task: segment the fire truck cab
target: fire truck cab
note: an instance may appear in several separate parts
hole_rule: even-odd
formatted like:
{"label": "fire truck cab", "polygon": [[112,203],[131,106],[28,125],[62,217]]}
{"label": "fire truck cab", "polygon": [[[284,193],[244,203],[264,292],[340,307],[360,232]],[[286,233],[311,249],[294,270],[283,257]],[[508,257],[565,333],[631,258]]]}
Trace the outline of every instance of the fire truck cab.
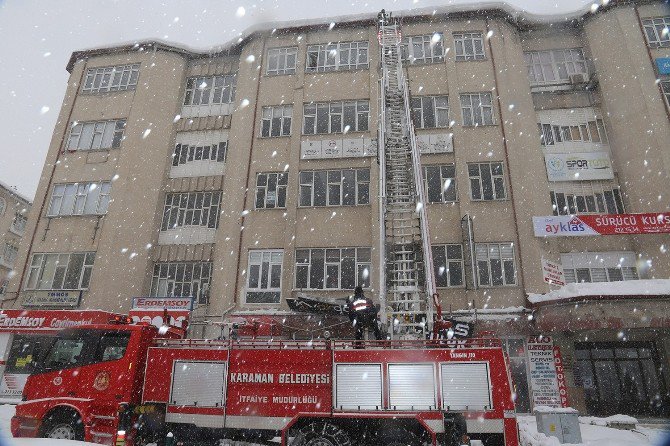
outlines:
{"label": "fire truck cab", "polygon": [[489,445],[518,446],[516,422],[507,363],[498,339],[447,341],[369,341],[362,345],[351,341],[287,341],[253,340],[223,341],[177,339],[179,334],[142,324],[138,325],[101,325],[62,331],[36,364],[37,372],[29,378],[11,426],[15,437],[44,437],[77,439],[115,445],[121,439],[130,445],[162,441],[169,431],[180,441],[203,441],[224,438],[242,439],[262,443],[278,436],[284,445],[461,445],[464,433]]}

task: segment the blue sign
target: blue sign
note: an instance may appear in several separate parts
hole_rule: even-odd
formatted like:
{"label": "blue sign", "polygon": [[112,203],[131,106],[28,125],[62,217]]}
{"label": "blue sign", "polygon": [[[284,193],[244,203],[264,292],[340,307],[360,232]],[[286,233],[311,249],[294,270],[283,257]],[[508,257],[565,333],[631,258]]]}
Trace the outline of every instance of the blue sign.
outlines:
{"label": "blue sign", "polygon": [[656,62],[658,69],[659,74],[665,75],[670,74],[670,58],[656,58]]}

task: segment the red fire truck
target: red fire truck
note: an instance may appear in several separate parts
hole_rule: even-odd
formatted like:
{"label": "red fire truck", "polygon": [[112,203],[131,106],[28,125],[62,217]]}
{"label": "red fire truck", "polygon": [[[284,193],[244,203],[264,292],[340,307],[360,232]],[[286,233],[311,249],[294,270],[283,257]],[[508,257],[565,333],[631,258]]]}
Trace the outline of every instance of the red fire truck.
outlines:
{"label": "red fire truck", "polygon": [[488,445],[518,446],[514,405],[506,360],[498,339],[394,341],[299,341],[246,340],[220,341],[181,339],[181,330],[144,324],[115,323],[62,330],[36,365],[36,372],[30,376],[11,426],[14,437],[44,437],[77,439],[112,445],[124,441],[131,446],[161,441],[169,431],[178,440],[191,442],[225,438],[242,439],[262,443],[279,436],[283,445],[444,445],[461,444],[463,433]]}

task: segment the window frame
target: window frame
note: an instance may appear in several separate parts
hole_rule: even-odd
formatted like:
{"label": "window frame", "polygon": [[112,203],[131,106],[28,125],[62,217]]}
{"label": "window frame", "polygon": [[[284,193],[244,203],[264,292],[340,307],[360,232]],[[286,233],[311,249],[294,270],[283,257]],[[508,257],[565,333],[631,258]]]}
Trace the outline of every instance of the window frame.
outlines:
{"label": "window frame", "polygon": [[[463,93],[459,94],[462,114],[462,125],[465,127],[476,127],[497,125],[494,109],[492,92],[475,92],[471,93]],[[490,109],[490,119],[486,120],[487,116],[485,112],[486,109]],[[488,104],[485,104],[482,98],[485,98],[488,97]],[[477,117],[481,117],[481,122],[477,122]],[[475,100],[478,101],[478,106],[475,106]],[[467,103],[463,100],[467,98]]]}
{"label": "window frame", "polygon": [[9,265],[13,264],[16,259],[18,255],[18,246],[6,241],[4,244],[2,255],[0,258],[4,262]]}
{"label": "window frame", "polygon": [[[291,135],[292,125],[292,118],[293,104],[281,104],[283,105],[266,106],[262,107],[260,133],[260,138],[286,137]],[[274,126],[278,125],[279,134],[273,134]],[[274,116],[277,111],[281,112],[280,116],[276,117]],[[285,134],[285,127],[288,126],[288,132]],[[279,123],[274,121],[279,118]],[[266,130],[266,123],[267,125],[267,133]]]}
{"label": "window frame", "polygon": [[[281,47],[269,48],[267,51],[266,75],[271,76],[288,75],[295,74],[297,69],[297,62],[298,46],[288,46],[286,47]],[[273,56],[277,58],[277,69],[271,69],[270,67]],[[293,67],[288,67],[288,61],[290,56],[293,56]],[[280,62],[283,58],[283,68],[280,68]]]}
{"label": "window frame", "polygon": [[[503,162],[495,162],[477,162],[467,163],[470,191],[470,199],[473,201],[504,201],[509,199],[505,179],[505,168]],[[490,189],[493,195],[493,198],[485,198],[486,192],[484,181],[485,178],[482,174],[482,166],[487,166],[490,180]],[[502,189],[503,195],[499,197],[498,196],[496,180],[499,179],[502,184]],[[478,185],[479,198],[476,198],[474,194],[474,182],[478,182],[479,186]],[[471,167],[476,165],[478,169],[478,174],[472,176]],[[500,173],[494,173],[493,169],[495,164],[500,166]]]}
{"label": "window frame", "polygon": [[[454,32],[453,34],[455,55],[455,61],[482,61],[487,59],[486,54],[486,50],[484,44],[483,32],[479,31],[465,31],[461,32]],[[470,41],[470,47],[472,50],[472,54],[469,54],[466,50],[466,42]],[[476,44],[477,40],[480,46],[478,51]],[[460,54],[459,51],[459,43],[460,45]]]}
{"label": "window frame", "polygon": [[[192,144],[180,143],[175,143],[175,149],[172,156],[172,167],[183,166],[199,161],[223,163],[225,164],[228,150],[228,140],[215,143]],[[199,154],[200,159],[197,159]],[[205,154],[208,155],[206,159]]]}
{"label": "window frame", "polygon": [[[412,114],[412,120],[415,129],[425,129],[448,128],[450,123],[449,117],[450,115],[448,95],[427,95],[425,96],[412,96],[410,99],[410,106]],[[432,114],[432,121],[433,125],[429,125],[431,120],[426,118],[427,111]],[[438,105],[438,101],[444,101],[447,105]],[[441,126],[439,120],[444,120]]]}
{"label": "window frame", "polygon": [[[83,80],[81,94],[100,94],[112,92],[135,90],[139,79],[140,63],[129,64],[110,66],[88,68]],[[118,83],[114,83],[118,72]],[[106,78],[106,84],[103,88],[103,82]],[[99,85],[96,86],[96,80]],[[123,78],[127,75],[126,79]]]}
{"label": "window frame", "polygon": [[[54,184],[46,213],[46,217],[64,217],[94,215],[106,215],[111,201],[111,189],[112,185],[111,181],[95,181],[91,182],[65,183]],[[89,197],[95,201],[95,212],[86,212],[89,202]],[[66,204],[72,207],[68,211],[63,208]],[[93,189],[98,192],[92,193]],[[72,194],[67,195],[68,191]],[[53,208],[57,206],[58,210]],[[71,196],[71,198],[65,198]]]}
{"label": "window frame", "polygon": [[[560,48],[555,49],[528,51],[523,52],[524,61],[527,69],[528,79],[531,86],[570,84],[570,75],[583,74],[588,81],[590,72],[586,56],[584,52],[584,48]],[[553,79],[546,79],[549,72],[553,77]],[[565,77],[561,77],[563,72],[565,72]],[[582,70],[577,69],[581,64]],[[542,79],[538,80],[541,75]]]}
{"label": "window frame", "polygon": [[661,81],[661,89],[667,108],[670,109],[670,79],[666,79],[666,80]]}
{"label": "window frame", "polygon": [[[248,259],[244,295],[244,301],[245,305],[277,305],[281,304],[281,299],[283,279],[283,271],[284,249],[254,249],[248,251]],[[249,292],[256,293],[276,293],[277,297],[276,302],[248,302]],[[268,267],[266,281],[267,286],[261,286],[263,281],[263,262],[265,254],[269,256]],[[272,286],[272,282],[273,266],[279,266],[279,286]],[[257,282],[259,286],[251,287],[252,275],[252,266],[258,266]],[[260,263],[252,262],[252,256],[256,254],[260,254]],[[281,257],[279,262],[274,261],[273,255],[278,255]]]}
{"label": "window frame", "polygon": [[[365,289],[370,288],[371,281],[372,261],[372,249],[368,247],[335,247],[333,248],[296,248],[295,253],[295,262],[293,288],[295,290],[329,290],[333,291],[352,290],[357,286],[361,286]],[[313,252],[318,251],[323,254],[322,261],[323,267],[321,273],[321,287],[313,287],[312,280],[313,261],[314,257]],[[345,272],[343,262],[347,259],[352,259],[352,257],[345,257],[344,251],[353,250],[353,286],[343,286],[343,281],[352,279],[344,276]],[[337,267],[337,287],[328,286],[329,268]],[[306,286],[300,287],[298,283],[299,274],[299,269],[306,269]],[[304,253],[301,257],[300,251],[307,251],[307,262],[299,260],[305,258]],[[334,251],[338,252],[337,256],[338,260],[333,260]],[[359,277],[362,270],[363,272],[362,283]],[[367,266],[367,277],[365,277],[364,272]],[[369,259],[364,261],[361,257]],[[363,252],[367,249],[367,253]],[[331,256],[329,261],[329,253]]]}
{"label": "window frame", "polygon": [[[185,228],[194,228],[198,227],[208,229],[217,229],[219,224],[222,193],[221,191],[198,191],[194,192],[181,192],[167,193],[165,197],[163,209],[163,216],[161,224],[161,231]],[[195,221],[200,223],[194,224]]]}
{"label": "window frame", "polygon": [[[348,168],[344,169],[301,170],[299,173],[299,183],[298,208],[324,207],[357,206],[365,206],[370,205],[370,168]],[[317,174],[325,174],[325,190],[323,194],[325,200],[324,204],[314,204],[317,197],[316,184]],[[345,203],[345,189],[346,177],[345,172],[354,172],[353,185],[354,185],[353,198],[353,202]],[[309,190],[310,198],[309,205],[303,203],[303,192]],[[331,204],[331,197],[335,195],[334,192],[337,187],[339,204]],[[339,181],[335,179],[331,180],[331,172],[334,179],[336,172],[339,176]],[[311,181],[306,179],[306,175],[311,175]],[[367,202],[360,200],[367,196]]]}
{"label": "window frame", "polygon": [[[256,172],[254,203],[254,209],[285,209],[286,207],[287,190],[288,182],[288,171],[282,172]],[[270,207],[268,200],[269,195],[268,192],[274,192],[275,196],[274,203]],[[274,178],[274,191],[269,190],[271,185],[270,181],[270,177]],[[262,205],[259,207],[259,195],[262,191]],[[260,184],[261,176],[265,176],[265,184]],[[283,197],[283,203],[279,202]]]}
{"label": "window frame", "polygon": [[15,212],[15,216],[12,222],[10,229],[12,229],[15,233],[20,235],[24,233],[27,225],[27,216],[20,212]]}
{"label": "window frame", "polygon": [[[463,245],[460,243],[446,243],[444,244],[439,244],[431,245],[433,264],[433,270],[437,289],[438,288],[465,288],[466,284],[465,267],[465,261]],[[456,264],[457,262],[460,269],[461,284],[452,284],[452,264]],[[460,250],[460,258],[455,257],[449,258],[449,247],[453,248],[457,246]],[[435,252],[441,248],[444,252],[445,265],[438,265],[437,260],[440,254]],[[442,276],[446,281],[446,285],[441,284]],[[444,272],[440,273],[440,268],[444,268]]]}
{"label": "window frame", "polygon": [[[349,130],[345,133],[360,132],[370,132],[370,110],[369,99],[361,99],[359,100],[351,100],[320,102],[313,102],[303,103],[302,136],[315,135],[344,134],[349,121],[352,122],[351,117],[347,117],[347,107],[354,107],[353,111],[354,115],[353,118],[354,129],[349,124]],[[325,120],[326,119],[327,131],[320,131],[320,126],[324,123],[320,119],[323,115],[325,108],[327,108]],[[336,125],[338,115],[340,124],[338,130]],[[308,121],[313,120],[308,133]],[[364,122],[364,128],[360,125]]]}
{"label": "window frame", "polygon": [[[193,297],[196,303],[203,305],[208,305],[212,280],[213,264],[211,261],[174,261],[172,262],[155,262],[153,266],[151,284],[151,296],[160,297]],[[182,292],[177,295],[174,294],[179,286]],[[186,284],[188,284],[188,293],[183,292]],[[200,274],[195,275],[196,267]],[[197,283],[197,291],[194,293],[195,286]]]}
{"label": "window frame", "polygon": [[[345,41],[343,42],[333,42],[308,45],[306,50],[305,73],[317,73],[339,71],[346,71],[364,69],[369,69],[370,51],[370,46],[368,41]],[[344,53],[349,54],[348,63],[343,63],[341,58]],[[351,63],[351,55],[355,50],[355,63]],[[361,54],[365,54],[364,58],[366,62],[360,62]],[[316,56],[316,65],[310,65]],[[334,51],[334,55],[330,54]]]}
{"label": "window frame", "polygon": [[[561,261],[564,271],[566,283],[589,283],[610,282],[640,280],[640,274],[636,263],[637,257],[634,252],[626,251],[604,251],[600,252],[575,252],[561,253]],[[612,280],[615,269],[622,278],[619,280]],[[587,273],[589,280],[578,281],[580,273],[584,278]],[[605,278],[605,280],[594,280],[594,278]],[[586,260],[585,257],[591,257]]]}
{"label": "window frame", "polygon": [[[89,289],[96,253],[95,251],[79,251],[81,252],[57,253],[33,253],[30,260],[29,273],[24,284],[24,290],[81,291]],[[67,275],[71,267],[76,267],[77,265],[69,265],[74,255],[82,255],[83,257],[78,276],[77,284],[77,288],[65,288],[65,283],[68,278]],[[50,276],[50,287],[46,287],[41,284],[45,281],[44,275],[46,271]],[[53,287],[55,280],[60,280],[60,287]],[[46,265],[50,258],[54,260],[53,265]],[[61,260],[64,260],[64,266],[60,265]],[[57,278],[57,274],[63,276]]]}
{"label": "window frame", "polygon": [[[518,271],[516,263],[515,247],[513,242],[485,242],[483,243],[475,243],[475,262],[477,271],[476,275],[478,286],[482,288],[507,287],[518,286]],[[499,260],[500,264],[500,269],[502,284],[498,284],[494,283],[494,273],[491,260]],[[506,275],[505,262],[512,262],[514,280],[512,283],[508,283]],[[485,262],[487,265],[487,283],[482,283],[482,268],[480,268],[480,262]],[[511,250],[511,255],[503,256],[502,247],[509,247]],[[483,251],[479,247],[485,247],[486,253],[486,259],[481,259],[479,254]],[[492,257],[492,246],[498,250],[499,257]]]}
{"label": "window frame", "polygon": [[620,188],[614,181],[583,181],[579,182],[571,182],[563,184],[552,184],[550,191],[550,200],[552,204],[552,212],[554,216],[563,215],[614,214],[621,214],[625,213],[625,208]]}
{"label": "window frame", "polygon": [[[662,38],[662,29],[660,33],[657,26],[660,25],[664,28],[670,28],[670,16],[662,16],[658,17],[650,17],[642,19],[643,33],[648,46],[651,48],[670,47],[670,33],[667,34],[665,38]],[[651,41],[649,33],[650,29],[652,31],[655,39]]]}
{"label": "window frame", "polygon": [[[102,151],[120,148],[122,143],[125,138],[125,131],[127,123],[126,118],[118,119],[94,121],[73,121],[70,127],[68,137],[65,143],[66,150],[71,152],[78,151]],[[81,147],[82,135],[91,141],[86,141],[86,145]],[[107,140],[108,145],[103,146],[106,140],[106,135],[111,135]],[[95,137],[99,136],[97,143]]]}
{"label": "window frame", "polygon": [[[184,95],[182,102],[182,107],[207,107],[215,105],[225,105],[234,103],[236,93],[237,73],[222,74],[203,76],[189,76],[186,81],[186,85]],[[207,98],[206,102],[202,102],[205,97]],[[220,79],[221,84],[217,84]],[[199,87],[205,83],[204,87]]]}
{"label": "window frame", "polygon": [[[412,65],[443,63],[445,61],[446,53],[444,47],[444,32],[436,32],[431,34],[426,34],[407,36],[403,37],[401,41],[401,59]],[[423,54],[422,57],[416,57],[415,50],[419,45]],[[432,42],[435,35],[439,36],[436,42]],[[437,47],[441,51],[436,51]],[[430,55],[426,55],[429,51]]]}

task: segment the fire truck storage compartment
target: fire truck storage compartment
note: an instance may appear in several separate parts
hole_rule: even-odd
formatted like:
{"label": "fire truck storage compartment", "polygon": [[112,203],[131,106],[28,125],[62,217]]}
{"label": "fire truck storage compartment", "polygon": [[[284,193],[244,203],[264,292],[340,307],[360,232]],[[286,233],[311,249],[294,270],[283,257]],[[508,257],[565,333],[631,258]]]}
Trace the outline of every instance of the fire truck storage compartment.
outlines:
{"label": "fire truck storage compartment", "polygon": [[170,405],[197,407],[223,407],[225,400],[225,384],[226,362],[178,361],[174,361],[173,379],[170,397]]}
{"label": "fire truck storage compartment", "polygon": [[442,404],[444,409],[449,411],[474,410],[489,410],[493,408],[488,362],[454,362],[441,364],[441,372]]}
{"label": "fire truck storage compartment", "polygon": [[335,366],[336,372],[336,394],[335,396],[337,409],[364,410],[380,410],[382,407],[382,383],[381,364],[338,364]]}
{"label": "fire truck storage compartment", "polygon": [[409,364],[388,364],[389,388],[389,403],[390,409],[397,410],[435,410],[437,406],[434,365],[431,363],[413,363]]}

